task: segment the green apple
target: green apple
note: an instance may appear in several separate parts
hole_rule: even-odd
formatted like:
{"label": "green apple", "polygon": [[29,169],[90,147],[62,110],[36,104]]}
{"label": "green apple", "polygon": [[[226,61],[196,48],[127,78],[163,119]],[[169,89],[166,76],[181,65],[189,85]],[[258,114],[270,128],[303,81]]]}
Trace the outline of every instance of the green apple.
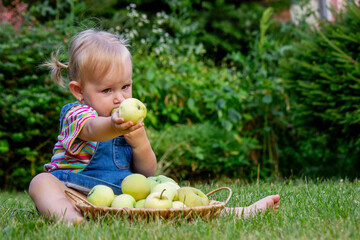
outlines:
{"label": "green apple", "polygon": [[169,197],[171,201],[177,200],[178,196],[177,188],[176,188],[174,184],[169,182],[164,182],[166,183],[161,183],[155,186],[151,191],[151,193],[158,192],[163,192],[161,191],[165,190],[165,194]]}
{"label": "green apple", "polygon": [[156,185],[161,183],[170,182],[176,185],[177,188],[181,188],[180,187],[176,182],[176,181],[171,178],[167,177],[163,175],[157,175],[159,176],[154,176],[148,177],[148,180],[150,184],[151,188],[151,189],[156,186]]}
{"label": "green apple", "polygon": [[150,185],[147,179],[144,175],[140,174],[132,174],[126,177],[125,177],[121,184],[121,188],[123,193],[131,195],[137,201],[141,199],[145,199],[150,193],[151,190]]}
{"label": "green apple", "polygon": [[146,199],[142,199],[138,201],[135,203],[135,208],[145,208],[145,203]]}
{"label": "green apple", "polygon": [[157,185],[161,182],[156,181],[155,177],[149,177],[147,178],[150,185],[151,190]]}
{"label": "green apple", "polygon": [[96,206],[105,206],[109,207],[114,199],[115,197],[115,195],[112,189],[109,187],[105,185],[97,185],[93,187],[87,196],[87,200],[91,203]]}
{"label": "green apple", "polygon": [[164,175],[158,175],[157,178],[160,183],[168,182],[172,182],[177,184],[176,181],[171,178]]}
{"label": "green apple", "polygon": [[165,182],[165,183],[170,185],[174,187],[176,190],[180,189],[180,187],[177,183],[169,182]]}
{"label": "green apple", "polygon": [[209,200],[207,196],[200,190],[192,187],[183,187],[179,189],[178,190],[178,197],[179,201],[183,202],[186,206],[190,207],[199,206],[205,206],[209,204]]}
{"label": "green apple", "polygon": [[113,201],[111,205],[112,208],[134,208],[136,202],[134,198],[131,195],[127,194],[121,194],[117,196],[116,196]]}
{"label": "green apple", "polygon": [[135,124],[143,121],[147,114],[147,109],[145,105],[139,100],[135,98],[127,98],[120,104],[119,109],[119,116],[123,118],[124,118],[125,122],[131,121]]}
{"label": "green apple", "polygon": [[173,208],[176,209],[181,209],[186,207],[186,206],[183,202],[177,201],[173,201]]}
{"label": "green apple", "polygon": [[168,208],[172,208],[172,202],[168,196],[164,193],[166,191],[164,190],[161,192],[155,192],[150,194],[146,199],[144,207],[147,208],[160,208],[164,209]]}

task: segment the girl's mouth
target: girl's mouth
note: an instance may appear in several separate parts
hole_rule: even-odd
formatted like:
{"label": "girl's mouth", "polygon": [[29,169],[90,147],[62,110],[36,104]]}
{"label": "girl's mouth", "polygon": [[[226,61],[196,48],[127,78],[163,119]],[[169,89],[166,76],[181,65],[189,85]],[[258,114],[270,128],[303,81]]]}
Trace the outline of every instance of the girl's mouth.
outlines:
{"label": "girl's mouth", "polygon": [[117,107],[112,110],[110,115],[111,115],[116,111],[118,110],[118,107]]}

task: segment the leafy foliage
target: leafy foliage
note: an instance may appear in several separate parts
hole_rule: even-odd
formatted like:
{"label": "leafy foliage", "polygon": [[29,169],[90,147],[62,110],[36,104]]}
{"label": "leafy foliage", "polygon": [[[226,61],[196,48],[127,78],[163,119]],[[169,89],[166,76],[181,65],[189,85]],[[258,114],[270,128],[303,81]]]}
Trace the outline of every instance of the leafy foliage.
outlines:
{"label": "leafy foliage", "polygon": [[250,138],[245,138],[241,139],[241,144],[239,144],[239,137],[235,134],[229,131],[225,131],[220,127],[208,122],[191,125],[183,125],[173,126],[165,130],[159,131],[153,130],[149,132],[149,137],[154,140],[152,143],[154,150],[158,155],[158,171],[164,174],[168,174],[179,179],[202,179],[202,176],[208,176],[212,179],[221,176],[229,176],[243,177],[251,174],[251,164],[246,157],[249,155],[249,148],[256,143]]}
{"label": "leafy foliage", "polygon": [[69,101],[70,95],[62,89],[56,86],[49,80],[48,73],[38,67],[47,58],[55,46],[59,46],[68,40],[69,33],[66,25],[49,26],[41,25],[28,26],[18,31],[8,24],[3,22],[0,29],[0,50],[1,54],[0,69],[0,96],[2,100],[0,104],[1,113],[0,124],[0,148],[1,154],[0,159],[0,182],[3,187],[9,184],[25,188],[28,182],[28,177],[42,170],[41,162],[47,161],[51,155],[53,142],[57,135],[57,131],[54,131],[54,123],[57,124],[61,104]]}
{"label": "leafy foliage", "polygon": [[293,122],[296,133],[294,133],[296,154],[292,159],[304,166],[306,173],[326,172],[331,175],[340,174],[357,175],[356,170],[359,166],[358,161],[360,154],[358,146],[360,142],[360,104],[360,67],[359,63],[360,35],[357,30],[360,26],[360,10],[356,3],[347,4],[347,10],[336,14],[336,22],[320,22],[320,27],[315,29],[308,29],[297,33],[298,41],[293,44],[291,57],[283,60],[281,66],[283,76],[286,81],[286,86],[290,96],[293,115]]}
{"label": "leafy foliage", "polygon": [[259,28],[257,37],[251,45],[250,51],[246,55],[238,51],[234,51],[228,54],[227,58],[232,61],[238,72],[240,72],[243,80],[242,86],[249,95],[248,104],[245,108],[247,119],[246,124],[244,125],[242,133],[254,139],[257,139],[260,145],[257,149],[252,149],[251,158],[256,166],[260,165],[265,169],[261,172],[263,176],[269,176],[269,174],[279,176],[279,160],[278,143],[280,134],[287,125],[287,95],[284,88],[283,80],[278,75],[278,61],[284,57],[288,46],[286,34],[289,30],[286,26],[279,28],[277,34],[281,33],[282,39],[273,36],[270,30],[275,23],[272,19],[273,9],[269,8],[264,11],[259,23]]}

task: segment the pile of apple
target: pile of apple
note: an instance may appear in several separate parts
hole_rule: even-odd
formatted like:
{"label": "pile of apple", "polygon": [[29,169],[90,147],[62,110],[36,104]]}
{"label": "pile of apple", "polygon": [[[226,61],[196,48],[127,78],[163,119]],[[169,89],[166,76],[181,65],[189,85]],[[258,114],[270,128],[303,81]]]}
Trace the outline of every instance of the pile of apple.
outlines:
{"label": "pile of apple", "polygon": [[103,185],[97,185],[92,188],[87,197],[87,200],[95,206],[105,206],[115,208],[144,208],[167,209],[167,208],[180,209],[185,207],[204,206],[209,205],[209,199],[201,190],[191,187],[181,187],[172,179],[163,175],[154,176],[146,178],[144,175],[138,174],[131,174],[124,179],[121,185],[122,194],[116,196],[110,187]]}

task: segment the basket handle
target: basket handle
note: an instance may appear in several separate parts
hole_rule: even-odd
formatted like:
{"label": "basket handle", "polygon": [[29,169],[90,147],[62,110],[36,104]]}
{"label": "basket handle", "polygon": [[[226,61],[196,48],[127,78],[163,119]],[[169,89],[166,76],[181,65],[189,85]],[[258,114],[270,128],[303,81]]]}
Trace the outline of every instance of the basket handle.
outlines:
{"label": "basket handle", "polygon": [[228,190],[229,194],[225,202],[225,206],[230,200],[232,195],[232,190],[228,187],[222,187],[217,189],[216,189],[206,194],[208,197],[214,193],[219,191],[222,190]]}
{"label": "basket handle", "polygon": [[95,205],[94,205],[85,199],[81,196],[80,196],[77,194],[68,190],[65,190],[65,194],[71,199],[76,202],[81,202],[92,207],[95,207]]}

